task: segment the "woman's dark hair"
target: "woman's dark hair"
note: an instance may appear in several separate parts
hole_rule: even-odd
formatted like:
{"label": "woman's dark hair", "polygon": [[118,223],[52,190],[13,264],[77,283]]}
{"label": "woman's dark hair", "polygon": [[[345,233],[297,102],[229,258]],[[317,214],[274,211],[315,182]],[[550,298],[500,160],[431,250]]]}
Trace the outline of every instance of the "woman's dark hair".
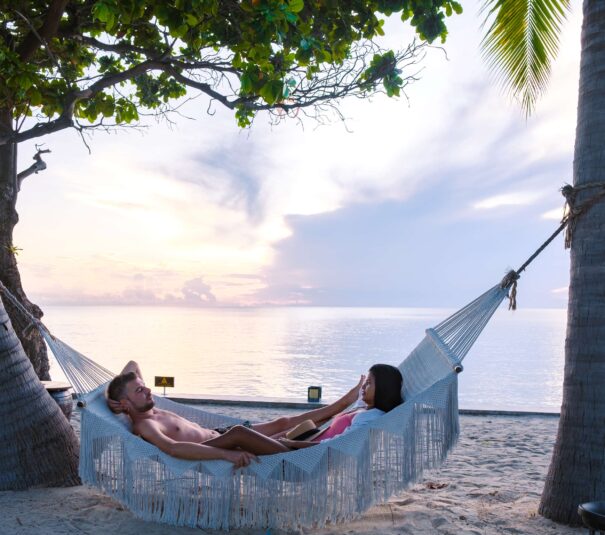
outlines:
{"label": "woman's dark hair", "polygon": [[403,383],[403,378],[399,369],[393,366],[385,364],[375,364],[370,368],[369,372],[373,374],[375,381],[374,407],[383,411],[388,412],[403,402],[401,391]]}

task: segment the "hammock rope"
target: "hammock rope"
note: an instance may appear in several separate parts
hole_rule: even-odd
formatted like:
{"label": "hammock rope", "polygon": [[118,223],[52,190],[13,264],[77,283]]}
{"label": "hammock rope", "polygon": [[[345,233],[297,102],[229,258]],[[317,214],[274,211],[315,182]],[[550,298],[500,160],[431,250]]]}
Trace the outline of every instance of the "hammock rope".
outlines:
{"label": "hammock rope", "polygon": [[30,321],[29,325],[37,327],[69,382],[72,386],[77,397],[92,391],[100,385],[110,381],[116,374],[87,357],[52,335],[50,331],[41,320],[32,315],[0,280],[0,293],[26,318]]}
{"label": "hammock rope", "polygon": [[[580,215],[585,213],[599,201],[605,197],[605,183],[594,182],[590,182],[585,184],[573,186],[568,184],[561,188],[561,194],[566,198],[565,209],[566,213],[563,220],[567,225],[567,229],[565,239],[565,248],[569,249],[572,243],[573,233],[577,221]],[[585,201],[580,205],[576,205],[576,197],[580,191],[595,188],[602,190],[601,192],[597,193]]]}
{"label": "hammock rope", "polygon": [[[566,228],[564,243],[565,250],[571,247],[573,236],[573,232],[579,217],[589,211],[596,203],[605,198],[605,183],[587,183],[580,185],[574,186],[567,184],[561,188],[561,194],[565,197],[564,213],[559,226],[535,252],[516,270],[510,270],[501,282],[502,288],[510,288],[509,299],[509,310],[516,310],[517,281],[520,277],[520,275],[551,242]],[[576,200],[577,194],[581,191],[596,188],[603,190],[585,201],[580,205],[576,205]]]}

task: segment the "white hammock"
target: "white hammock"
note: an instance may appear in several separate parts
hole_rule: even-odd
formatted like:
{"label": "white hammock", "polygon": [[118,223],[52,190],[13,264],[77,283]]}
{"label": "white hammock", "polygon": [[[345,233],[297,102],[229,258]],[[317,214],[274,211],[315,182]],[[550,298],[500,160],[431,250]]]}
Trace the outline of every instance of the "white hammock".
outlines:
{"label": "white hammock", "polygon": [[[102,490],[141,518],[176,525],[227,530],[240,527],[295,528],[351,520],[376,503],[382,503],[418,479],[424,470],[439,466],[456,442],[459,433],[457,387],[457,373],[462,370],[461,362],[507,293],[507,289],[499,284],[426,333],[425,338],[399,366],[404,378],[404,403],[365,427],[310,448],[262,457],[261,461],[235,472],[227,461],[190,461],[173,458],[131,433],[127,422],[109,411],[104,398],[105,381],[114,376],[42,329],[47,342],[77,392],[88,392],[92,386],[101,385],[84,397],[81,427],[80,477],[83,481]],[[238,423],[236,419],[199,410],[156,397],[157,406],[172,411],[209,428]]]}

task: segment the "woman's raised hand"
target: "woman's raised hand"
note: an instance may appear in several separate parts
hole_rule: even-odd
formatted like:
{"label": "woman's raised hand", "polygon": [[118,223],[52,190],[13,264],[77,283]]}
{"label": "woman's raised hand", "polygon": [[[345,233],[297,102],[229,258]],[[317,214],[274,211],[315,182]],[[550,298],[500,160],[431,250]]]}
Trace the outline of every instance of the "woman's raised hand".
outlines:
{"label": "woman's raised hand", "polygon": [[366,376],[362,374],[358,383],[346,394],[345,398],[347,402],[347,406],[352,404],[356,402],[359,396],[359,392],[366,379]]}

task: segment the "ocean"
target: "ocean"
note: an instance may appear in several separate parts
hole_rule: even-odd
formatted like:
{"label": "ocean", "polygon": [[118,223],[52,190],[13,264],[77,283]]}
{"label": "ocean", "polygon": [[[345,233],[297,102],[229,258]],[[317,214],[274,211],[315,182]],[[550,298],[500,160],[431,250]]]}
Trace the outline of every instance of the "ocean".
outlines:
{"label": "ocean", "polygon": [[[310,307],[198,308],[92,306],[46,306],[44,321],[54,335],[110,370],[118,372],[132,358],[140,363],[147,385],[153,385],[154,376],[174,376],[176,382],[173,392],[212,395],[306,398],[307,386],[322,386],[323,400],[333,400],[350,388],[374,362],[397,364],[421,341],[426,328],[434,326],[454,311],[443,309],[404,308],[328,308]],[[558,412],[561,404],[566,320],[566,311],[561,309],[522,309],[511,313],[503,303],[464,361],[464,372],[460,375],[459,402],[461,408],[470,409]],[[62,374],[55,362],[51,360],[51,377],[61,380]]]}

